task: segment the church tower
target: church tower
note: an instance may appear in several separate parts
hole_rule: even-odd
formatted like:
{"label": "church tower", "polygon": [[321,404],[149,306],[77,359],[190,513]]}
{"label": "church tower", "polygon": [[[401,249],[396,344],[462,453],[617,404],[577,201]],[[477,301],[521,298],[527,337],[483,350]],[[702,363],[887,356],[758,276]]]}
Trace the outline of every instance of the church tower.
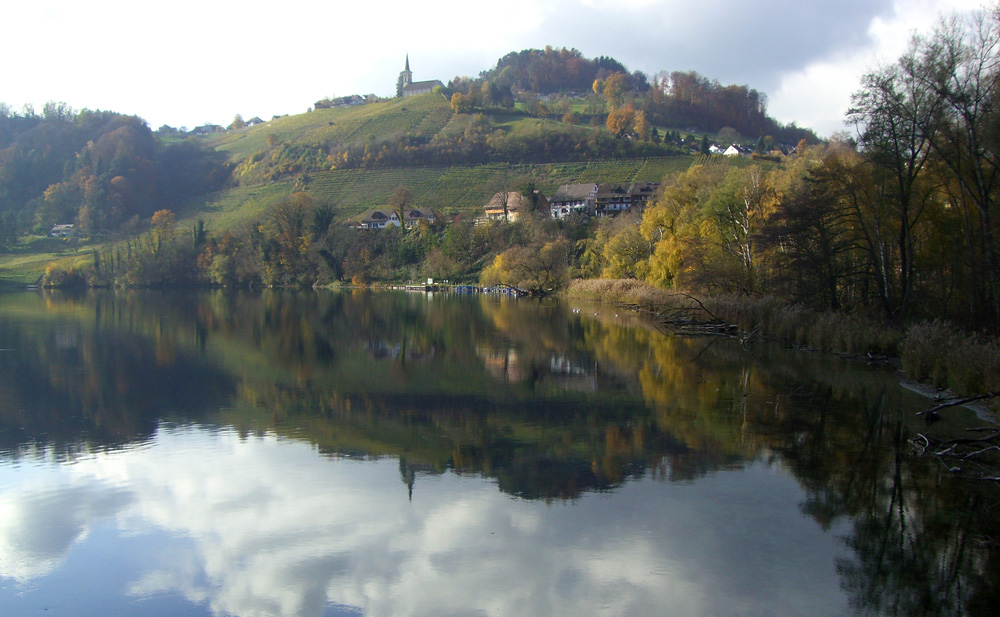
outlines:
{"label": "church tower", "polygon": [[405,68],[399,75],[397,80],[396,95],[398,97],[402,96],[404,88],[412,83],[412,73],[410,69],[408,55],[407,53],[406,57]]}

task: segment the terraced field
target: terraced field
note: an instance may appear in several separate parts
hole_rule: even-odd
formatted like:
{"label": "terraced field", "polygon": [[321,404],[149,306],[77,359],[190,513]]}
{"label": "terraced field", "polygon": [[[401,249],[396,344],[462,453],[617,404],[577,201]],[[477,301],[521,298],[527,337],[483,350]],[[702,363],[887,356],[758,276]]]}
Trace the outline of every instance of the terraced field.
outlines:
{"label": "terraced field", "polygon": [[266,149],[268,136],[272,135],[281,142],[312,145],[333,143],[343,145],[406,135],[432,137],[442,130],[452,116],[452,112],[444,96],[429,94],[405,99],[396,99],[351,107],[322,109],[298,115],[279,118],[260,125],[207,138],[207,143],[228,154],[235,160],[240,160]]}
{"label": "terraced field", "polygon": [[662,159],[645,159],[528,165],[491,164],[475,166],[430,167],[377,170],[339,170],[315,174],[307,190],[317,201],[335,206],[339,218],[348,218],[371,208],[384,206],[395,189],[401,185],[410,190],[418,204],[449,213],[478,214],[480,208],[495,193],[502,190],[514,190],[531,181],[547,195],[553,194],[561,184],[584,182],[609,182],[660,181],[667,175],[683,171],[692,163],[692,157],[670,157]]}

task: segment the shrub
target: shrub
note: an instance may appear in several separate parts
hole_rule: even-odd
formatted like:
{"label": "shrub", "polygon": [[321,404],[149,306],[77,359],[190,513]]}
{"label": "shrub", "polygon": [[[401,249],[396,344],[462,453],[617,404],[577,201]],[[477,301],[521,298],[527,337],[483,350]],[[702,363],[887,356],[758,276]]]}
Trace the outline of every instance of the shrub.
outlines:
{"label": "shrub", "polygon": [[57,288],[85,287],[87,284],[86,276],[82,270],[74,266],[64,269],[56,263],[50,263],[46,268],[42,281],[42,286],[46,287]]}

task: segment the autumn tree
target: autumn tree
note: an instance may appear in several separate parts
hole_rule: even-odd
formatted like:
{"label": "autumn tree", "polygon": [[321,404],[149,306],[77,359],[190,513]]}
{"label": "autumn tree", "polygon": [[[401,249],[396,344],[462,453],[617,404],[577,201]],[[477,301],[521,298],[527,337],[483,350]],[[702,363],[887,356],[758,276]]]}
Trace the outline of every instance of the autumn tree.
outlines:
{"label": "autumn tree", "polygon": [[156,252],[161,252],[164,243],[169,241],[173,237],[175,222],[175,216],[173,212],[167,209],[163,209],[154,213],[151,219],[152,229]]}
{"label": "autumn tree", "polygon": [[603,266],[600,275],[605,278],[624,278],[635,279],[644,278],[648,270],[648,265],[647,261],[651,252],[651,245],[642,234],[637,220],[633,216],[623,215],[613,219],[609,219],[606,224],[607,228],[602,234],[604,241],[601,247],[601,253]]}
{"label": "autumn tree", "polygon": [[459,92],[452,93],[450,104],[451,108],[455,113],[470,113],[473,107],[473,99],[470,95]]}
{"label": "autumn tree", "polygon": [[306,193],[295,193],[275,207],[271,215],[272,228],[271,249],[265,249],[266,260],[271,268],[269,273],[273,281],[288,284],[304,284],[313,282],[309,279],[311,271],[308,255],[312,244],[312,234],[307,222],[308,214],[312,208],[312,198]]}
{"label": "autumn tree", "polygon": [[567,282],[568,268],[569,242],[563,237],[543,242],[537,246],[514,246],[497,255],[491,264],[483,270],[479,281],[485,286],[503,286],[531,295],[547,295],[560,289]]}
{"label": "autumn tree", "polygon": [[620,71],[612,74],[600,82],[595,82],[595,92],[599,86],[599,92],[604,98],[608,107],[612,111],[621,107],[624,103],[625,95],[629,89],[629,75],[624,72]]}
{"label": "autumn tree", "polygon": [[716,165],[712,166],[694,165],[678,176],[673,184],[667,187],[655,202],[645,209],[640,226],[640,234],[652,246],[645,278],[656,285],[688,287],[702,285],[705,281],[706,266],[708,262],[709,239],[705,236],[711,228],[706,223],[705,207],[715,187],[721,183],[727,171],[726,166]]}
{"label": "autumn tree", "polygon": [[912,300],[915,280],[915,251],[913,231],[927,203],[930,189],[924,171],[928,164],[931,147],[931,137],[942,119],[942,99],[898,64],[872,71],[862,78],[862,88],[853,95],[849,118],[857,127],[859,142],[866,154],[866,161],[872,172],[872,189],[867,206],[881,227],[874,231],[883,236],[886,231],[894,237],[888,254],[882,253],[880,288],[883,306],[887,314],[901,318],[907,313]]}
{"label": "autumn tree", "polygon": [[718,257],[712,261],[711,271],[722,281],[728,281],[730,289],[752,294],[760,291],[760,270],[762,259],[758,245],[758,236],[777,204],[778,197],[769,176],[755,165],[745,169],[733,168],[726,176],[721,184],[715,188],[706,204],[707,221],[710,226],[710,242],[720,250]]}
{"label": "autumn tree", "polygon": [[409,189],[403,186],[398,186],[393,192],[389,199],[389,207],[398,215],[400,226],[403,227],[404,225],[406,210],[412,206],[413,202],[413,196]]}
{"label": "autumn tree", "polygon": [[917,37],[909,52],[899,60],[900,81],[913,84],[927,99],[914,120],[941,164],[950,172],[951,202],[958,207],[972,206],[964,231],[969,251],[973,284],[969,292],[973,306],[987,306],[988,321],[995,330],[1000,330],[1000,243],[996,235],[997,206],[1000,199],[1000,55],[1000,7],[995,7],[991,12],[977,11],[964,20],[956,17],[942,21],[930,37]]}
{"label": "autumn tree", "polygon": [[636,122],[636,115],[634,109],[630,105],[613,110],[609,113],[606,122],[607,129],[616,136],[622,136],[634,129]]}

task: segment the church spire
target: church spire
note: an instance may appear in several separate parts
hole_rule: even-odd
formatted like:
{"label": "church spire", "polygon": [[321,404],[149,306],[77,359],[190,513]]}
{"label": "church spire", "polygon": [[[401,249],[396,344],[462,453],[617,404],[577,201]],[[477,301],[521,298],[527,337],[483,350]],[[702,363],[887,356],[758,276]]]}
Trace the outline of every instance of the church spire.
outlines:
{"label": "church spire", "polygon": [[396,88],[396,96],[399,97],[403,95],[403,89],[412,83],[412,73],[409,64],[408,52],[406,55],[405,68],[399,75]]}

